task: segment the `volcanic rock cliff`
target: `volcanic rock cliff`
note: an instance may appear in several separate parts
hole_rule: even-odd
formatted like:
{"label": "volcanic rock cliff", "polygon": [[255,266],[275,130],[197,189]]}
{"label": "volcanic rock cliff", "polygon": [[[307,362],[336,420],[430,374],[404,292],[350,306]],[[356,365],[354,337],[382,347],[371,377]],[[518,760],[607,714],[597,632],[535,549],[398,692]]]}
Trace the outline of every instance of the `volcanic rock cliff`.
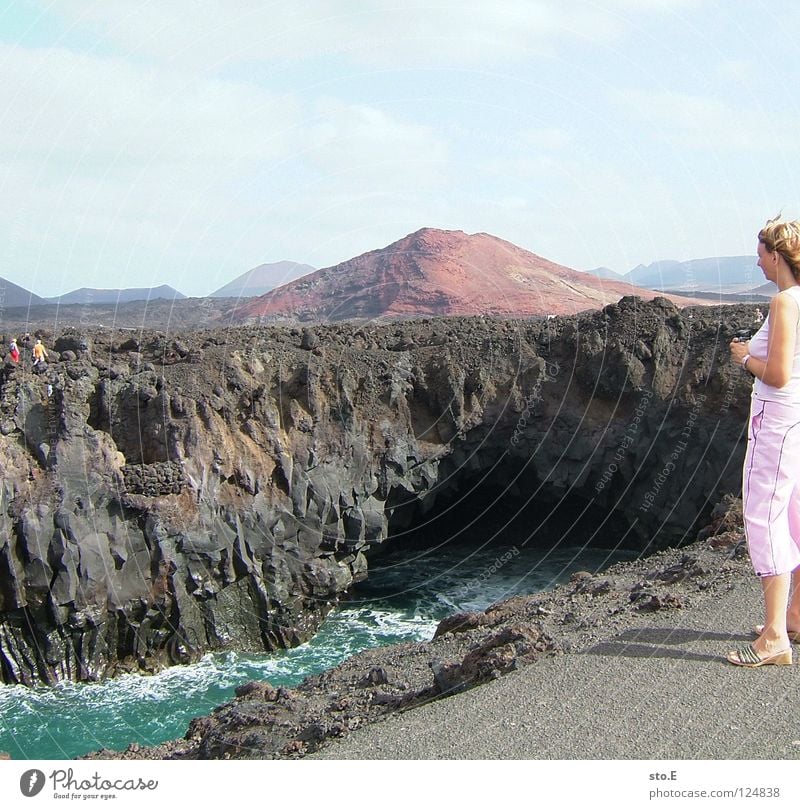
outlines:
{"label": "volcanic rock cliff", "polygon": [[727,344],[734,330],[753,321],[754,307],[677,309],[669,300],[627,298],[597,313],[546,320],[434,319],[379,325],[330,325],[309,330],[247,327],[177,336],[160,333],[66,333],[51,341],[53,362],[43,377],[7,362],[0,375],[0,669],[3,681],[26,683],[97,679],[124,670],[152,670],[218,649],[271,650],[304,642],[351,584],[367,575],[369,555],[467,497],[474,504],[502,494],[512,514],[525,507],[543,522],[560,512],[564,531],[580,530],[583,542],[604,533],[633,548],[652,549],[684,541],[723,493],[738,490],[749,377],[728,363]]}

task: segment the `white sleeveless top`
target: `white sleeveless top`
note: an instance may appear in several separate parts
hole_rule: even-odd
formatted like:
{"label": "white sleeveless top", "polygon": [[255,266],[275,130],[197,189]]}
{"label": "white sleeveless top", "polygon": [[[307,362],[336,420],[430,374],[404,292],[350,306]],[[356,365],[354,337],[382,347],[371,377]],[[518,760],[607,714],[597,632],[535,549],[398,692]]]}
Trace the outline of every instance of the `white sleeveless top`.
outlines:
{"label": "white sleeveless top", "polygon": [[[753,387],[753,396],[758,399],[800,405],[800,322],[799,324],[795,346],[793,366],[790,379],[785,386],[778,388],[771,386],[756,378]],[[754,358],[766,361],[768,355],[769,319],[768,314],[761,327],[751,339],[749,343],[749,352]],[[798,313],[800,317],[800,286],[793,286],[784,291],[790,295],[798,305]]]}

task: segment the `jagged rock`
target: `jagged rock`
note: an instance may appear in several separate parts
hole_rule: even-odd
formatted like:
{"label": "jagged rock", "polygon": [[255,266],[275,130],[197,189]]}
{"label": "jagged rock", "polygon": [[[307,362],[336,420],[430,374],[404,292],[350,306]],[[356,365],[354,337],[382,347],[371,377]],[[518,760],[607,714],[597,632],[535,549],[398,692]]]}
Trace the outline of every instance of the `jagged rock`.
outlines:
{"label": "jagged rock", "polygon": [[452,633],[465,632],[486,624],[491,619],[484,613],[471,612],[473,613],[458,613],[443,619],[438,625],[433,638],[437,638],[447,633]]}
{"label": "jagged rock", "polygon": [[[706,542],[699,541],[685,554],[673,549],[613,566],[615,590],[592,598],[575,593],[572,582],[535,595],[516,596],[488,607],[484,613],[488,621],[461,633],[448,632],[428,642],[391,645],[358,653],[334,668],[309,677],[292,690],[280,689],[274,702],[259,699],[260,684],[243,688],[243,695],[215,709],[210,716],[192,721],[185,738],[133,753],[104,751],[90,754],[85,758],[149,759],[250,758],[296,758],[318,749],[328,740],[368,723],[379,722],[394,712],[411,709],[450,694],[431,683],[432,670],[436,671],[446,689],[453,684],[456,690],[469,686],[475,679],[458,680],[460,662],[482,650],[498,650],[494,665],[483,669],[490,679],[521,664],[535,663],[544,654],[591,652],[598,643],[625,641],[630,631],[651,626],[646,611],[626,607],[619,604],[621,592],[651,588],[650,597],[658,595],[658,609],[688,604],[690,594],[694,606],[718,604],[718,591],[733,588],[741,577],[753,573],[748,560],[732,560],[728,554],[712,551]],[[707,573],[675,584],[668,593],[656,594],[658,573],[676,565],[686,558],[695,559]],[[539,634],[539,653],[530,655],[528,649],[504,649],[502,629],[512,630],[504,637],[513,644],[519,641],[520,626]],[[378,687],[368,683],[363,672],[382,668],[390,682]],[[584,608],[567,626],[558,619],[578,600]],[[555,623],[556,640],[539,620],[543,614]]]}
{"label": "jagged rock", "polygon": [[615,589],[615,583],[609,579],[603,579],[593,583],[588,589],[588,591],[591,595],[596,596],[604,595]]}
{"label": "jagged rock", "polygon": [[737,529],[742,525],[742,500],[729,493],[712,509],[710,523],[699,532],[698,539],[705,539],[721,535]]}
{"label": "jagged rock", "polygon": [[291,740],[285,744],[281,751],[282,756],[291,757],[300,756],[306,752],[306,747],[305,743],[299,740]]}
{"label": "jagged rock", "polygon": [[661,594],[641,593],[636,605],[638,610],[651,611],[655,611],[667,608],[684,608],[684,601],[678,597],[671,594]]}
{"label": "jagged rock", "polygon": [[586,592],[591,585],[593,578],[592,574],[586,571],[579,571],[572,574],[570,578],[570,582],[575,585],[575,592],[577,593]]}
{"label": "jagged rock", "polygon": [[[630,588],[629,600],[637,609],[647,611],[654,611],[666,608],[680,608],[684,606],[681,598],[669,592],[660,592],[653,586],[653,582],[666,581],[673,584],[686,580],[688,576],[684,575],[674,578],[675,570],[684,570],[684,564],[670,565],[666,570],[654,571],[649,574],[647,580],[637,582]],[[698,575],[703,575],[706,571],[698,566]]]}
{"label": "jagged rock", "polygon": [[301,343],[301,348],[305,350],[311,350],[317,348],[320,342],[319,338],[315,331],[305,328],[307,329],[303,329]]}
{"label": "jagged rock", "polygon": [[61,354],[67,350],[77,357],[82,353],[91,351],[92,339],[88,334],[70,331],[66,332],[53,342],[53,350]]}
{"label": "jagged rock", "polygon": [[384,685],[389,682],[389,678],[384,668],[382,667],[373,667],[366,676],[359,681],[359,684],[363,686],[371,686]]}
{"label": "jagged rock", "polygon": [[487,638],[471,651],[460,661],[443,663],[436,661],[430,663],[435,683],[440,692],[444,694],[453,693],[499,677],[532,661],[537,653],[554,650],[555,646],[552,639],[533,626],[519,624],[504,627]]}
{"label": "jagged rock", "polygon": [[268,682],[263,682],[251,681],[235,689],[235,693],[237,697],[251,699],[256,699],[265,702],[273,702],[277,700],[280,694],[279,690],[275,688]]}
{"label": "jagged rock", "polygon": [[725,548],[730,549],[735,549],[740,546],[744,546],[745,538],[743,531],[739,530],[734,530],[721,533],[713,536],[708,540],[709,544],[712,548],[719,549]]}
{"label": "jagged rock", "polygon": [[118,346],[117,350],[121,352],[139,352],[141,347],[140,341],[134,337],[130,337],[123,342]]}

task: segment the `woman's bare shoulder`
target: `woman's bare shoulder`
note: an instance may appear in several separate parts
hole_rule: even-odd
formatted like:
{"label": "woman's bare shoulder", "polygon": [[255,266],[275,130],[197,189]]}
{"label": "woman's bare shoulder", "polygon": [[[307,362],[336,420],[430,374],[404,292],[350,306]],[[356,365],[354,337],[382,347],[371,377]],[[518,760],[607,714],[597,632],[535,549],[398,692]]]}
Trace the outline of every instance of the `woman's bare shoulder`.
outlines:
{"label": "woman's bare shoulder", "polygon": [[778,292],[772,299],[770,305],[770,313],[778,315],[781,314],[796,314],[800,309],[800,287],[794,287]]}

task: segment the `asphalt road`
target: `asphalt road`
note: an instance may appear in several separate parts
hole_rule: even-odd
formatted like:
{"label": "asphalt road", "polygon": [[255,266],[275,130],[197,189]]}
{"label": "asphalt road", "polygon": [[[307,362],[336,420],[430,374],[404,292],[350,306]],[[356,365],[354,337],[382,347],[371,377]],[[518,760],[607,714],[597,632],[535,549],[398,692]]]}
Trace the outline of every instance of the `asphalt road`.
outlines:
{"label": "asphalt road", "polygon": [[626,631],[581,652],[540,660],[525,669],[469,691],[402,713],[333,741],[310,758],[333,759],[800,759],[800,647],[796,646],[795,665],[744,669],[727,664],[724,653],[751,640],[750,629],[760,618],[760,585],[754,577],[709,604],[687,611],[656,613],[646,626]]}

